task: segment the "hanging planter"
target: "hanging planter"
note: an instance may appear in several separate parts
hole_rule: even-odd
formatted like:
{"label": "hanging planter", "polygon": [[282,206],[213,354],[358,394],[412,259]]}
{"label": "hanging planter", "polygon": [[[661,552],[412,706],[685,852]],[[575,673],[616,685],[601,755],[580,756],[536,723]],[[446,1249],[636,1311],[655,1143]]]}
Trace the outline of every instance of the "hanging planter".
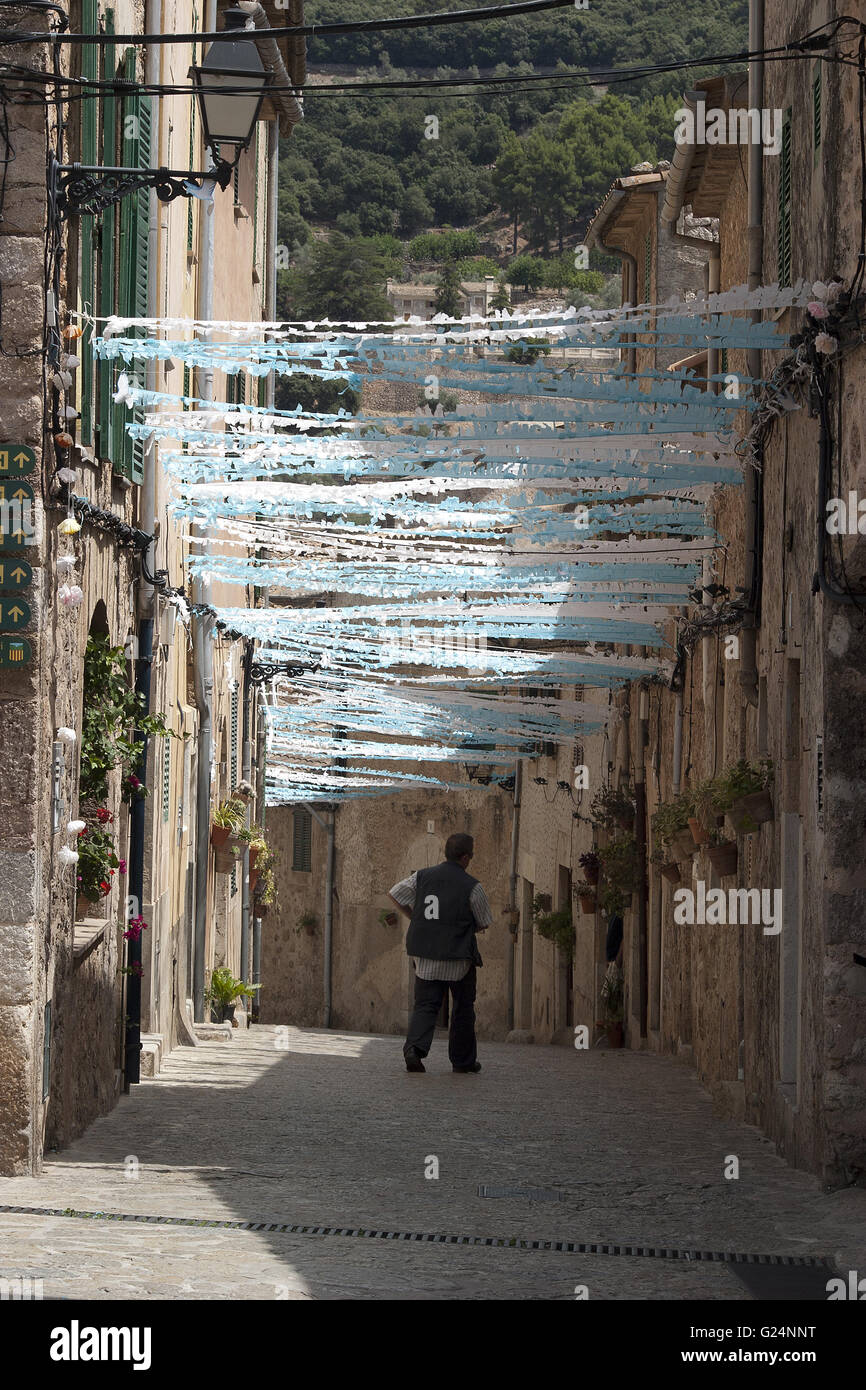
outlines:
{"label": "hanging planter", "polygon": [[730,876],[736,874],[738,862],[738,848],[736,840],[707,846],[707,854],[717,874],[721,877]]}
{"label": "hanging planter", "polygon": [[579,900],[581,911],[584,915],[589,915],[594,916],[597,908],[597,900],[594,893],[583,893],[579,895]]}
{"label": "hanging planter", "polygon": [[215,872],[220,873],[230,873],[235,869],[243,848],[242,842],[230,835],[225,844],[215,850],[214,858]]}
{"label": "hanging planter", "polygon": [[592,886],[597,885],[599,881],[601,864],[599,855],[592,850],[581,855],[578,861],[584,876],[586,883]]}
{"label": "hanging planter", "polygon": [[686,829],[678,832],[671,838],[671,850],[676,860],[681,862],[692,857],[697,850],[690,830]]}
{"label": "hanging planter", "polygon": [[761,790],[740,798],[733,803],[729,809],[728,814],[737,833],[749,833],[762,824],[774,820],[774,809],[771,794],[766,790]]}
{"label": "hanging planter", "polygon": [[689,830],[695,845],[699,847],[708,844],[710,840],[710,833],[704,826],[699,819],[690,816],[688,819]]}
{"label": "hanging planter", "polygon": [[681,881],[681,874],[679,865],[674,859],[669,862],[659,866],[659,872],[669,882],[676,884]]}
{"label": "hanging planter", "polygon": [[211,829],[211,843],[214,848],[218,850],[224,846],[233,832],[231,827],[215,825]]}
{"label": "hanging planter", "polygon": [[249,889],[251,893],[253,892],[260,876],[257,870],[250,869],[249,876]]}

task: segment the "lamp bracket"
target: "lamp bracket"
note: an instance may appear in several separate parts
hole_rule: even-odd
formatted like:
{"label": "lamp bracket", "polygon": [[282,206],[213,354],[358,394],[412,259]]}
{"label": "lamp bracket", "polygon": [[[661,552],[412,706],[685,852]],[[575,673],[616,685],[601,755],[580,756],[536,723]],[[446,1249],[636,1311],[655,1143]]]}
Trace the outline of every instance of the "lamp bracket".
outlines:
{"label": "lamp bracket", "polygon": [[170,170],[164,167],[155,170],[117,167],[84,166],[79,164],[63,165],[52,161],[52,186],[55,205],[60,216],[97,215],[129,195],[145,189],[154,188],[160,201],[169,202],[180,196],[192,196],[205,180],[213,180],[224,190],[232,178],[232,165],[221,159],[212,170],[203,172]]}

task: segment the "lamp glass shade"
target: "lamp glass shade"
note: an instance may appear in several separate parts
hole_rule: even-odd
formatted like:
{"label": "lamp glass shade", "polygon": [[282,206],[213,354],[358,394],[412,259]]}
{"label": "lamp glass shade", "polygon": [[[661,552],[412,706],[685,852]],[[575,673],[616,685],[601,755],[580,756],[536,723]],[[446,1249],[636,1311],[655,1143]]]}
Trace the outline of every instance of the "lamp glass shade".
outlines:
{"label": "lamp glass shade", "polygon": [[250,142],[268,78],[255,44],[245,40],[219,39],[212,44],[200,68],[193,70],[208,143],[244,146]]}

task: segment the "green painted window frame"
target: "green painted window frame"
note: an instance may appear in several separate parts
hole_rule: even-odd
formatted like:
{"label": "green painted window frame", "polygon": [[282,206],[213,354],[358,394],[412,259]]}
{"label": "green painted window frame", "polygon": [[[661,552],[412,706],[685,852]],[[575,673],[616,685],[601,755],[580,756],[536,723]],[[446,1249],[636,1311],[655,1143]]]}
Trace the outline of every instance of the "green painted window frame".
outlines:
{"label": "green painted window frame", "polygon": [[[82,309],[93,315],[96,311],[95,297],[97,285],[95,265],[96,236],[93,217],[79,218],[80,266],[79,290]],[[81,390],[81,419],[79,437],[82,444],[92,447],[94,439],[94,366],[90,343],[93,328],[85,323],[82,342],[80,384]],[[81,102],[80,161],[86,165],[97,165],[98,159],[99,100],[97,95],[84,97]],[[83,44],[81,54],[81,77],[95,81],[99,76],[99,46]],[[98,0],[82,0],[81,32],[91,34],[99,33]]]}

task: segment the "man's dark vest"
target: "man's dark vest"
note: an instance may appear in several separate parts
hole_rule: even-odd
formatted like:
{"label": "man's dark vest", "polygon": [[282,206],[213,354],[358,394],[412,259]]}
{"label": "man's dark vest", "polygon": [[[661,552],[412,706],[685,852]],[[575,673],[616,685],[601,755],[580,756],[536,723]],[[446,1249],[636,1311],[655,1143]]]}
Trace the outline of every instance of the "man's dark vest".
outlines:
{"label": "man's dark vest", "polygon": [[480,966],[481,960],[475,938],[475,921],[470,905],[471,894],[478,881],[471,876],[456,862],[447,860],[437,866],[417,870],[415,901],[406,940],[406,948],[409,955],[428,959],[470,959]]}

